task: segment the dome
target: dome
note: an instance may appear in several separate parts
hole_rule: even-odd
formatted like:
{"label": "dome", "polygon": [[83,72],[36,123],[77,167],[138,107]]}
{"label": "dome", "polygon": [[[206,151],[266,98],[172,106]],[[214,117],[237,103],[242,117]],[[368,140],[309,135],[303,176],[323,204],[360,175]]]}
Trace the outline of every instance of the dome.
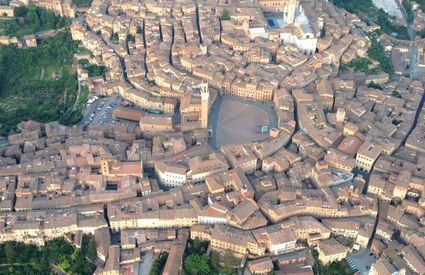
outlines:
{"label": "dome", "polygon": [[308,18],[302,10],[301,14],[298,15],[295,20],[296,23],[301,26],[303,25],[307,25],[309,24],[309,20]]}

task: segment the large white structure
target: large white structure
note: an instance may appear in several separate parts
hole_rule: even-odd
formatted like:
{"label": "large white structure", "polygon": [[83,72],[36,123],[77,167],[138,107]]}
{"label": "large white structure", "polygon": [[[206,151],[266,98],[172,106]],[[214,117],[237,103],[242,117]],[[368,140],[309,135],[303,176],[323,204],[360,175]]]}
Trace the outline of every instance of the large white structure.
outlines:
{"label": "large white structure", "polygon": [[172,188],[175,187],[181,186],[186,183],[187,179],[186,170],[186,168],[176,165],[166,164],[162,162],[156,162],[154,166],[156,174],[160,183],[164,186]]}
{"label": "large white structure", "polygon": [[[317,43],[317,39],[320,34],[316,31],[314,31],[307,16],[304,12],[303,9],[298,0],[260,0],[258,2],[262,9],[266,14],[265,16],[271,29],[275,29],[279,34],[279,39],[282,44],[292,44],[294,45],[306,54],[312,54],[316,51]],[[265,37],[269,31],[256,25],[255,27],[249,28],[249,35],[252,40],[258,37]],[[323,21],[324,20],[317,22],[319,28],[323,28]],[[281,13],[281,15],[275,15]]]}
{"label": "large white structure", "polygon": [[280,33],[280,37],[281,43],[285,44],[288,43],[293,44],[296,46],[306,54],[312,54],[316,51],[317,43],[317,36],[319,35],[314,32],[310,25],[309,19],[304,12],[301,5],[297,12],[297,15],[294,22],[290,28],[284,28],[285,32]]}

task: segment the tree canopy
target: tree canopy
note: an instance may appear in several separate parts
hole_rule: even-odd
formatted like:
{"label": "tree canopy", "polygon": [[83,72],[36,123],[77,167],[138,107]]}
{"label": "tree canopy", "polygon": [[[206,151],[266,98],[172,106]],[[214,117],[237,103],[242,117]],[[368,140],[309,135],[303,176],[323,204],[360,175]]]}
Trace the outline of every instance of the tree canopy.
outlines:
{"label": "tree canopy", "polygon": [[163,252],[158,256],[160,257],[156,258],[153,264],[149,273],[149,275],[160,275],[166,263],[168,256],[168,252]]}
{"label": "tree canopy", "polygon": [[94,273],[95,265],[86,260],[86,257],[90,256],[82,251],[88,250],[84,245],[82,250],[78,248],[74,247],[63,238],[57,238],[47,242],[44,247],[36,247],[38,246],[17,242],[7,242],[0,245],[0,274],[51,274],[49,264],[53,264],[67,273],[86,275]]}
{"label": "tree canopy", "polygon": [[373,59],[379,62],[382,70],[392,76],[394,75],[394,70],[392,66],[391,61],[387,55],[385,54],[384,47],[373,37],[371,38],[372,44],[368,51],[368,56]]}
{"label": "tree canopy", "polygon": [[323,265],[323,263],[319,260],[318,255],[318,251],[314,250],[313,249],[312,254],[316,262],[316,266],[315,266],[317,273],[316,271],[317,274],[338,275],[353,275],[354,273],[350,266],[348,264],[346,260],[344,259],[340,261],[335,261],[327,265]]}
{"label": "tree canopy", "polygon": [[221,20],[229,20],[231,19],[230,14],[230,13],[227,9],[223,9],[223,10],[220,17]]}
{"label": "tree canopy", "polygon": [[193,275],[207,275],[211,274],[211,268],[210,268],[208,256],[205,254],[200,255],[192,254],[194,255],[189,255],[184,261],[184,268],[187,273]]}
{"label": "tree canopy", "polygon": [[15,36],[20,37],[31,34],[35,34],[41,31],[60,29],[68,26],[71,24],[71,20],[67,18],[57,17],[52,11],[41,8],[34,5],[30,5],[29,7],[21,6],[23,7],[16,7],[14,11],[16,19],[5,20],[4,22],[1,22],[3,31],[2,30],[2,34],[10,36]]}
{"label": "tree canopy", "polygon": [[76,74],[72,69],[73,55],[77,51],[77,46],[72,40],[70,34],[67,32],[59,34],[55,37],[43,40],[38,47],[25,49],[12,46],[0,47],[0,107],[2,111],[0,115],[0,134],[6,134],[15,128],[17,124],[24,120],[33,119],[41,122],[58,121],[67,125],[77,123],[81,118],[81,111],[86,102],[88,91],[82,88],[79,100],[76,105],[78,86]]}

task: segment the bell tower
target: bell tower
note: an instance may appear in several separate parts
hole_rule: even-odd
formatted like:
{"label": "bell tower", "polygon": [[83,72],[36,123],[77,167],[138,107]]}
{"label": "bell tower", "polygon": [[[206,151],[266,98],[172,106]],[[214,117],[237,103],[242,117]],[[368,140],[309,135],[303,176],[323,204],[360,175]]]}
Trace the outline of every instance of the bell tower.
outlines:
{"label": "bell tower", "polygon": [[201,124],[201,128],[208,128],[208,122],[209,102],[209,93],[208,84],[207,82],[203,82],[200,86],[201,100],[201,112],[200,116]]}
{"label": "bell tower", "polygon": [[294,23],[296,10],[298,5],[298,0],[288,0],[286,4],[285,2],[284,9],[284,13],[283,11],[285,25],[288,25]]}

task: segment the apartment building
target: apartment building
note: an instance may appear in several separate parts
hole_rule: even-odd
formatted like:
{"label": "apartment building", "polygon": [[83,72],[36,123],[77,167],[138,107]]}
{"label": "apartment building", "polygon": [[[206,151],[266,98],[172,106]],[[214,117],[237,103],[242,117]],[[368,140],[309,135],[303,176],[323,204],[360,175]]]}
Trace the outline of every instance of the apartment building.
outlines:
{"label": "apartment building", "polygon": [[357,153],[356,158],[356,167],[359,169],[368,173],[372,170],[373,166],[380,155],[382,151],[382,147],[378,145],[373,144],[369,142],[364,142],[360,147]]}
{"label": "apartment building", "polygon": [[319,254],[319,258],[321,262],[325,265],[335,261],[339,261],[345,258],[347,254],[347,252],[344,246],[342,246],[339,242],[334,239],[330,239],[328,240],[322,240],[318,242],[317,250]]}
{"label": "apartment building", "polygon": [[186,183],[187,179],[187,168],[183,166],[175,164],[167,164],[163,162],[158,161],[154,163],[154,167],[157,177],[158,175],[159,182],[165,186],[170,187],[175,187],[180,186]]}

